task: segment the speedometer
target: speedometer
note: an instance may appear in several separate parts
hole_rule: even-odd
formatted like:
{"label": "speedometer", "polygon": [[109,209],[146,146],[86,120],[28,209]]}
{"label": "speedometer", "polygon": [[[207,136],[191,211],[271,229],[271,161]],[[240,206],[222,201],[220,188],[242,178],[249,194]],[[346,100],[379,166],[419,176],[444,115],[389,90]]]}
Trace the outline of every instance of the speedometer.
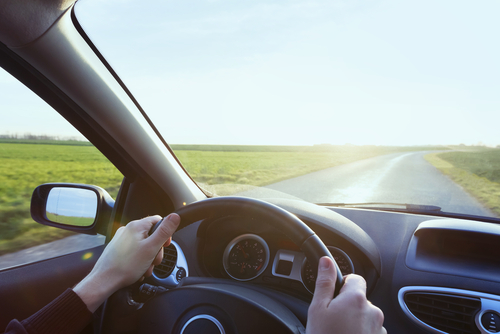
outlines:
{"label": "speedometer", "polygon": [[253,234],[244,234],[232,240],[227,246],[224,252],[223,259],[223,265],[226,272],[229,276],[237,280],[244,281],[253,279],[260,275],[266,268],[269,262],[269,248],[265,240],[258,236]]}
{"label": "speedometer", "polygon": [[[352,262],[348,255],[345,252],[338,248],[329,246],[328,248],[333,257],[342,273],[343,276],[348,275],[354,273],[354,267]],[[315,284],[317,276],[317,268],[312,268],[311,264],[306,259],[303,266],[302,271],[302,280],[305,287],[312,293],[314,292]]]}

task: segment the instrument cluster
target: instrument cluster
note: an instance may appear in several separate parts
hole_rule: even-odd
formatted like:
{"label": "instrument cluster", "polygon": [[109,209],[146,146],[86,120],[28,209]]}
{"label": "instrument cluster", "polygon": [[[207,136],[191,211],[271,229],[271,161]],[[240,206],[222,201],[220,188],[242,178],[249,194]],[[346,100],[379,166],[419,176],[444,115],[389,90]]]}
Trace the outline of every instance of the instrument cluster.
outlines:
{"label": "instrument cluster", "polygon": [[[310,265],[308,260],[298,247],[289,241],[284,239],[273,240],[270,246],[263,237],[252,233],[246,233],[237,236],[230,241],[226,246],[223,253],[222,260],[223,267],[226,274],[233,279],[240,281],[248,281],[261,279],[265,282],[271,282],[276,278],[282,278],[301,283],[311,294],[314,290],[316,275],[316,270]],[[355,273],[355,269],[352,261],[348,254],[341,249],[333,246],[327,246],[341,270],[343,275]]]}

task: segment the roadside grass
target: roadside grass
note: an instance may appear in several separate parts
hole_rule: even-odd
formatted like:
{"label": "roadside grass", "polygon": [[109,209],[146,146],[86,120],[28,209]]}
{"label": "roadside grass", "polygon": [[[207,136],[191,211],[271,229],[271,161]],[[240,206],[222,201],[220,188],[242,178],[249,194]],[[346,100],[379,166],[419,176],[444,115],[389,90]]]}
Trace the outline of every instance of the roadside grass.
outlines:
{"label": "roadside grass", "polygon": [[471,150],[470,148],[466,151],[456,151],[441,153],[432,153],[425,156],[425,159],[437,168],[444,174],[450,177],[455,182],[461,186],[495,214],[500,218],[500,149],[488,149],[480,148],[477,150]]}
{"label": "roadside grass", "polygon": [[448,152],[440,154],[441,158],[447,161],[456,167],[470,172],[487,179],[493,182],[500,183],[500,149],[488,149],[482,148],[481,150],[475,151],[458,151]]}

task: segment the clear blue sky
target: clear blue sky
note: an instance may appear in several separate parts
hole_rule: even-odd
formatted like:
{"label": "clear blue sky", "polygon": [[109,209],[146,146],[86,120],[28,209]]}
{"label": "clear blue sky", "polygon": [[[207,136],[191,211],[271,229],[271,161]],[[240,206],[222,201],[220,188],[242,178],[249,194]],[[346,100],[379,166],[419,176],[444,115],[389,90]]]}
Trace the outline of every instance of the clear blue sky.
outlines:
{"label": "clear blue sky", "polygon": [[[498,42],[500,2],[496,1],[338,1],[334,0],[302,1],[217,0],[197,1],[148,1],[112,0],[81,0],[77,5],[77,15],[84,28],[137,98],[170,143],[245,144],[371,144],[394,145],[443,144],[500,144],[497,127],[500,122],[500,47]],[[10,80],[0,75],[0,95],[9,96]],[[12,116],[0,125],[0,134],[16,119]]]}

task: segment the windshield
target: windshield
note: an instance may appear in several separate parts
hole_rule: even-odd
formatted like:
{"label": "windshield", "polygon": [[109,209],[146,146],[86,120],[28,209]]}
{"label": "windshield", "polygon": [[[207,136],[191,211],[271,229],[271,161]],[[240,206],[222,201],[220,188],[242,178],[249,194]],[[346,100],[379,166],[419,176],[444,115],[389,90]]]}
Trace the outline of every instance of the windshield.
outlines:
{"label": "windshield", "polygon": [[436,206],[447,212],[494,217],[500,216],[500,140],[497,129],[500,118],[500,50],[496,35],[500,28],[498,0],[475,3],[450,1],[275,1],[159,1],[147,2],[81,0],[76,5],[76,16],[85,31],[140,103],[195,181],[208,192],[219,195],[235,194],[262,198],[273,197],[295,198],[316,203],[378,203],[381,208],[392,203]]}

